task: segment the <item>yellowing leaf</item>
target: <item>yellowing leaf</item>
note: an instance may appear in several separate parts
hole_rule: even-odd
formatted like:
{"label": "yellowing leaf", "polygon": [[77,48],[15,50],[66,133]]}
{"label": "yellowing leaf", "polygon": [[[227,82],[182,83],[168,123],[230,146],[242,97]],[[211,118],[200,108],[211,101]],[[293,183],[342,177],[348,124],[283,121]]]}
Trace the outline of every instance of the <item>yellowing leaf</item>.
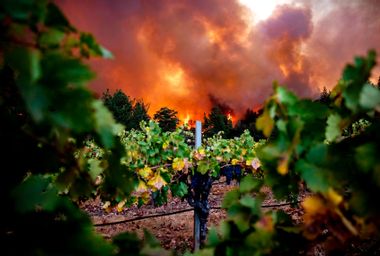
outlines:
{"label": "yellowing leaf", "polygon": [[184,160],[179,158],[175,158],[173,161],[172,166],[173,169],[177,171],[178,171],[182,170],[185,166],[185,164]]}
{"label": "yellowing leaf", "polygon": [[231,160],[231,164],[234,165],[236,165],[239,161],[239,160],[234,158],[234,159]]}
{"label": "yellowing leaf", "polygon": [[256,127],[257,129],[262,131],[266,137],[268,137],[270,136],[274,126],[274,122],[270,115],[269,111],[266,108],[264,112],[257,120],[256,125]]}
{"label": "yellowing leaf", "polygon": [[138,172],[138,173],[140,176],[141,177],[145,179],[147,179],[153,175],[153,172],[150,167],[144,167],[143,169],[139,169]]}
{"label": "yellowing leaf", "polygon": [[139,181],[137,189],[136,187],[136,192],[139,193],[143,193],[147,191],[148,191],[148,187],[146,185],[144,181],[140,180]]}
{"label": "yellowing leaf", "polygon": [[118,203],[117,207],[117,211],[120,212],[124,209],[124,206],[126,202],[127,201],[123,200],[122,201]]}
{"label": "yellowing leaf", "polygon": [[164,186],[167,184],[165,180],[161,177],[159,173],[157,172],[153,178],[148,181],[148,185],[152,187],[157,190],[159,190]]}
{"label": "yellowing leaf", "polygon": [[111,205],[110,201],[106,201],[103,206],[102,208],[108,212],[112,211],[111,210],[110,204]]}
{"label": "yellowing leaf", "polygon": [[165,151],[166,147],[167,149],[169,145],[169,142],[167,141],[165,141],[162,146],[162,147]]}
{"label": "yellowing leaf", "polygon": [[286,175],[288,172],[288,157],[286,157],[282,159],[279,164],[277,168],[278,173],[282,175]]}
{"label": "yellowing leaf", "polygon": [[342,202],[343,198],[340,194],[337,193],[334,189],[330,187],[328,190],[327,195],[327,196],[331,202],[333,202],[334,205],[338,205]]}
{"label": "yellowing leaf", "polygon": [[321,211],[325,207],[323,202],[322,199],[316,196],[309,196],[311,197],[307,197],[302,203],[302,205],[306,213],[310,215],[313,215]]}
{"label": "yellowing leaf", "polygon": [[265,215],[267,216],[263,216],[256,224],[256,228],[264,230],[268,232],[270,232],[274,231],[274,224],[273,217],[270,215]]}
{"label": "yellowing leaf", "polygon": [[145,193],[141,194],[140,198],[141,198],[144,204],[148,203],[150,201],[151,197],[150,193],[148,192],[143,192]]}

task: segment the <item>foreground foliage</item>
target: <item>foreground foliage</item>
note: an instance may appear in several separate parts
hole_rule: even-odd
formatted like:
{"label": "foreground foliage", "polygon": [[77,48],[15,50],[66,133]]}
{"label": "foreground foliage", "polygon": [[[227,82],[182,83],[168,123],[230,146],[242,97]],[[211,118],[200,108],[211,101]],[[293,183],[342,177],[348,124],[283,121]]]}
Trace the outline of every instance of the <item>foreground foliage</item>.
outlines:
{"label": "foreground foliage", "polygon": [[[243,180],[239,189],[231,192],[225,197],[224,206],[228,211],[228,219],[220,226],[219,235],[213,230],[209,236],[208,248],[202,251],[198,255],[264,255],[277,254],[286,255],[305,254],[313,243],[318,243],[329,253],[343,252],[353,242],[371,238],[378,239],[380,223],[379,219],[380,209],[377,203],[377,196],[380,191],[380,161],[379,157],[380,141],[379,131],[380,125],[380,90],[367,82],[375,63],[375,53],[371,51],[366,58],[357,57],[354,64],[347,65],[338,84],[333,90],[328,104],[300,99],[286,89],[275,84],[273,95],[267,99],[263,112],[256,124],[271,140],[257,152],[264,171],[264,181],[248,177]],[[270,186],[278,199],[285,199],[292,195],[297,195],[299,189],[305,186],[314,193],[301,204],[304,210],[303,223],[295,226],[290,217],[281,211],[262,212],[260,206],[264,196],[260,191],[263,185]]]}
{"label": "foreground foliage", "polygon": [[[131,238],[120,236],[111,244],[94,233],[90,219],[80,211],[75,202],[83,196],[90,196],[95,189],[96,174],[88,172],[86,159],[78,155],[88,137],[92,137],[105,150],[103,172],[105,176],[103,183],[104,198],[114,198],[118,195],[129,195],[134,186],[134,176],[126,172],[119,159],[126,152],[117,135],[124,128],[114,122],[112,115],[103,105],[101,101],[95,99],[85,85],[95,75],[81,60],[91,57],[113,57],[110,53],[96,42],[91,34],[78,31],[71,25],[56,5],[49,1],[2,1],[0,5],[1,47],[0,75],[1,79],[0,110],[0,137],[2,144],[0,158],[2,165],[2,177],[3,183],[0,187],[0,197],[2,204],[0,231],[3,255],[99,255],[125,254],[129,250],[122,242]],[[153,242],[149,248],[141,244],[146,250],[155,246]],[[135,245],[136,251],[141,246]]]}

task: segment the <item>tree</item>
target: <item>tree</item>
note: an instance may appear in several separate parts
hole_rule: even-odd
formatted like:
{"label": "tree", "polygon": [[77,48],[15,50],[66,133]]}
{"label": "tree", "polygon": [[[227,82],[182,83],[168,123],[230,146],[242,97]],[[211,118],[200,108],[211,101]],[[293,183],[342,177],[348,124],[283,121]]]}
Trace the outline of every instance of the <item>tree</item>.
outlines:
{"label": "tree", "polygon": [[232,121],[228,119],[228,118],[227,114],[222,112],[222,110],[219,106],[215,105],[217,106],[212,107],[211,111],[208,116],[204,115],[204,126],[203,124],[205,138],[206,137],[210,137],[214,135],[221,131],[223,132],[223,137],[226,138],[230,137],[233,126],[232,125]]}
{"label": "tree", "polygon": [[323,87],[323,89],[318,99],[316,100],[319,102],[324,104],[328,104],[333,101],[330,99],[331,91],[328,91],[326,87]]}
{"label": "tree", "polygon": [[179,123],[179,120],[177,116],[178,112],[174,110],[170,109],[166,107],[163,107],[157,111],[154,115],[154,120],[158,122],[160,124],[159,125],[163,131],[174,131]]}
{"label": "tree", "polygon": [[146,121],[147,123],[150,119],[150,115],[149,117],[148,112],[149,106],[148,106],[141,100],[136,100],[133,107],[131,120],[129,126],[130,127],[134,129],[140,129],[140,122],[142,121]]}
{"label": "tree", "polygon": [[244,131],[245,130],[249,130],[250,134],[254,137],[255,141],[257,141],[261,139],[265,139],[265,136],[256,127],[256,121],[258,117],[262,114],[263,110],[262,108],[257,111],[254,111],[250,109],[247,109],[242,119],[237,121],[236,125],[233,130],[234,132],[234,136],[240,136]]}
{"label": "tree", "polygon": [[102,99],[105,105],[112,113],[116,121],[122,124],[126,127],[127,130],[132,117],[133,105],[132,100],[123,92],[120,89],[116,91],[112,96],[107,88],[106,93],[103,93]]}
{"label": "tree", "polygon": [[102,99],[105,105],[112,113],[116,121],[124,125],[126,130],[136,129],[140,129],[140,121],[149,121],[150,118],[148,114],[148,107],[142,100],[138,100],[132,99],[127,95],[119,89],[112,96],[110,93],[108,89],[103,94]]}

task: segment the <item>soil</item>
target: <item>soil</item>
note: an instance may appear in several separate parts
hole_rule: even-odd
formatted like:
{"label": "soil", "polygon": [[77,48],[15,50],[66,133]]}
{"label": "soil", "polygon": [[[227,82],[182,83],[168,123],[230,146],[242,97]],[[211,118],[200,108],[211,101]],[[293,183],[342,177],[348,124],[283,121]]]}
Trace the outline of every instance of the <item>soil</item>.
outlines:
{"label": "soil", "polygon": [[[173,250],[180,254],[188,251],[192,251],[193,245],[193,211],[186,201],[182,201],[177,198],[170,198],[168,203],[160,207],[156,207],[150,204],[140,207],[134,206],[120,212],[115,211],[107,212],[102,208],[102,202],[99,200],[86,201],[81,206],[90,216],[95,225],[96,231],[103,235],[106,239],[110,239],[120,233],[125,232],[135,232],[141,238],[145,228],[156,237],[164,248]],[[225,193],[237,187],[237,184],[227,185],[222,180],[213,185],[211,192],[209,196],[209,201],[211,209],[208,221],[208,228],[214,226],[218,226],[221,221],[226,218],[226,213],[224,209],[219,209]],[[286,206],[278,207],[291,214],[294,221],[299,223],[301,221],[302,211],[300,208],[293,208],[288,205]],[[263,205],[270,205],[282,203],[275,200],[269,189],[263,189],[267,195],[267,199],[263,202]],[[103,224],[119,222],[132,219],[139,219],[130,222],[108,225]],[[144,218],[153,215],[166,215],[150,218]],[[171,215],[166,214],[176,213]],[[97,225],[103,225],[105,226],[96,226]],[[179,211],[183,212],[175,213]]]}
{"label": "soil", "polygon": [[[158,207],[151,204],[145,205],[141,207],[134,206],[126,209],[121,212],[115,210],[108,212],[103,209],[103,204],[99,199],[83,202],[81,206],[90,216],[95,226],[95,230],[107,239],[111,239],[118,234],[125,232],[135,232],[141,239],[145,228],[158,239],[163,248],[174,250],[177,255],[181,255],[188,251],[193,251],[193,210],[186,201],[182,201],[177,198],[170,198],[165,205]],[[365,240],[353,242],[347,245],[345,249],[337,254],[331,254],[327,252],[323,243],[311,243],[306,255],[311,256],[342,255],[349,256],[372,255],[380,255],[380,239],[376,238],[370,238]],[[208,228],[218,226],[226,217],[226,211],[220,208],[225,193],[237,187],[236,183],[232,185],[226,185],[222,180],[214,184],[209,196],[210,212],[208,220]],[[277,206],[286,203],[275,200],[271,190],[265,187],[261,190],[267,195],[265,200],[262,205],[264,211],[272,208],[281,209],[290,214],[295,224],[302,223],[303,210],[299,207],[293,207],[287,204],[283,206]],[[297,199],[300,203],[305,197],[311,195],[308,193],[301,193]],[[121,222],[123,223],[107,225],[107,223],[114,223]],[[267,206],[275,205],[275,207],[267,207]]]}

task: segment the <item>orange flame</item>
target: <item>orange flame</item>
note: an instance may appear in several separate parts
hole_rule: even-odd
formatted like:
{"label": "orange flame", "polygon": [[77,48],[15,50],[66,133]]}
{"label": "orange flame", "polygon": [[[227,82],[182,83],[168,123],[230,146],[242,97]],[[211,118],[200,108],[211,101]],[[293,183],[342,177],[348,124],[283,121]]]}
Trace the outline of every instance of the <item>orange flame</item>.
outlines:
{"label": "orange flame", "polygon": [[189,124],[190,116],[191,115],[187,114],[183,121],[184,126],[185,125],[188,125]]}
{"label": "orange flame", "polygon": [[230,114],[232,113],[228,113],[227,115],[227,119],[233,123],[234,125],[235,121],[235,117],[232,115]]}

